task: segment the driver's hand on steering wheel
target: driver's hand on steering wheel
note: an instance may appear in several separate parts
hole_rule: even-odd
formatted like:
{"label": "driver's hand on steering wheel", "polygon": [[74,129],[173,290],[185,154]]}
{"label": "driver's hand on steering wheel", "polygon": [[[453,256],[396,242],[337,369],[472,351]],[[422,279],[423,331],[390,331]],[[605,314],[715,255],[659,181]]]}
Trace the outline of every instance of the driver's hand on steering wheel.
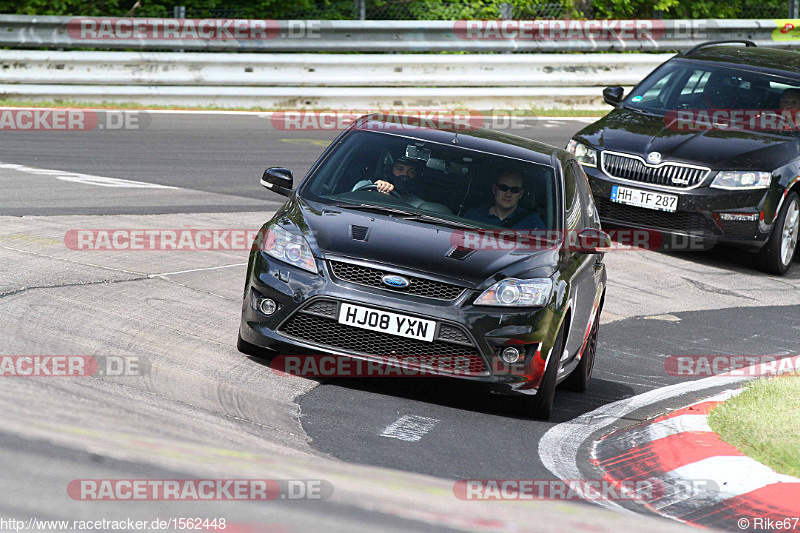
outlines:
{"label": "driver's hand on steering wheel", "polygon": [[378,191],[387,195],[391,193],[394,189],[394,185],[387,181],[383,180],[379,180],[375,182]]}

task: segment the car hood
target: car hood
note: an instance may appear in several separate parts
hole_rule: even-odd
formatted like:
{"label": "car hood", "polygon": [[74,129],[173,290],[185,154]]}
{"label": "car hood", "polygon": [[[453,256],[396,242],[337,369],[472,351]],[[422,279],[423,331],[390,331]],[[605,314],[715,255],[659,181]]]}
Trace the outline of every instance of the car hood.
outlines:
{"label": "car hood", "polygon": [[[456,245],[463,243],[464,234],[468,229],[461,230],[375,213],[370,213],[308,201],[294,196],[276,218],[282,226],[293,226],[305,236],[317,256],[324,259],[343,258],[374,262],[440,278],[471,288],[483,288],[497,280],[512,276],[529,277],[548,277],[555,272],[559,254],[557,248],[520,252],[491,249],[478,249],[462,260],[446,257]],[[351,225],[369,228],[366,241],[355,240],[352,236]]]}
{"label": "car hood", "polygon": [[790,134],[780,134],[751,131],[725,131],[719,130],[697,131],[677,131],[675,123],[661,116],[646,115],[626,109],[616,109],[605,117],[580,131],[575,138],[600,149],[635,154],[645,157],[652,152],[660,152],[664,161],[677,161],[710,167],[714,170],[754,170],[771,171],[798,155],[798,139]]}

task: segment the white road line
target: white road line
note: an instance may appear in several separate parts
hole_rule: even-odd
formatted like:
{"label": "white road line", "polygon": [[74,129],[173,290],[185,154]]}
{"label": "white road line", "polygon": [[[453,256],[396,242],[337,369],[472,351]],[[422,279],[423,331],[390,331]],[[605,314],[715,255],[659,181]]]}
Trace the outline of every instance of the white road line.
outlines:
{"label": "white road line", "polygon": [[[540,438],[538,450],[540,459],[545,467],[560,479],[567,480],[585,478],[578,466],[578,453],[582,444],[597,432],[619,421],[628,414],[640,408],[678,396],[715,387],[737,383],[748,378],[740,376],[714,376],[693,381],[688,381],[646,392],[642,394],[605,405],[570,421],[559,424],[552,428]],[[596,503],[613,510],[633,513],[613,501],[592,499]]]}
{"label": "white road line", "polygon": [[393,438],[409,442],[413,442],[418,441],[436,425],[441,420],[414,415],[405,415],[385,428],[381,435],[382,437]]}
{"label": "white road line", "polygon": [[57,170],[36,168],[17,164],[0,163],[0,169],[7,169],[36,175],[51,176],[63,181],[106,187],[125,188],[168,189],[178,189],[177,187],[167,186],[158,184],[100,176]]}
{"label": "white road line", "polygon": [[194,269],[164,273],[152,274],[147,277],[151,278],[172,275],[204,271],[235,267],[240,266],[245,266],[249,263],[241,263],[212,267]]}
{"label": "white road line", "polygon": [[[621,420],[630,413],[642,408],[668,399],[717,387],[736,384],[764,374],[768,367],[762,364],[720,375],[692,381],[688,381],[648,391],[639,395],[605,405],[567,422],[559,424],[552,428],[540,439],[538,450],[540,459],[545,467],[562,480],[582,479],[583,476],[578,466],[578,454],[581,447],[592,435]],[[611,500],[594,500],[594,502],[607,508],[614,510],[633,513]],[[738,392],[732,390],[728,390],[696,403],[708,401],[723,401]],[[791,361],[799,360],[800,356],[796,356]]]}

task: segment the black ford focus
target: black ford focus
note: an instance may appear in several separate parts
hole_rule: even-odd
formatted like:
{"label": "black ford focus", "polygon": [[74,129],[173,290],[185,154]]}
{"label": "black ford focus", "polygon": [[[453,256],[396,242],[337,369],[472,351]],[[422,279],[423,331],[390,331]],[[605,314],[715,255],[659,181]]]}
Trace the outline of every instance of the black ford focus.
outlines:
{"label": "black ford focus", "polygon": [[615,110],[577,133],[568,145],[587,171],[601,219],[605,224],[662,231],[676,243],[673,247],[727,243],[755,253],[761,269],[780,275],[787,273],[796,254],[800,225],[800,52],[762,48],[749,41],[740,41],[738,46],[709,42],[675,56],[650,74],[625,97],[622,87],[608,87],[603,97]]}
{"label": "black ford focus", "polygon": [[485,382],[489,388],[517,396],[524,413],[537,418],[550,417],[556,385],[563,382],[574,390],[585,390],[591,375],[606,284],[606,272],[602,253],[611,243],[600,227],[586,176],[572,154],[544,144],[487,130],[402,126],[370,115],[351,124],[324,152],[294,192],[290,170],[270,167],[264,174],[262,185],[290,198],[264,226],[249,259],[238,346],[243,353],[322,354],[431,370],[441,375]]}

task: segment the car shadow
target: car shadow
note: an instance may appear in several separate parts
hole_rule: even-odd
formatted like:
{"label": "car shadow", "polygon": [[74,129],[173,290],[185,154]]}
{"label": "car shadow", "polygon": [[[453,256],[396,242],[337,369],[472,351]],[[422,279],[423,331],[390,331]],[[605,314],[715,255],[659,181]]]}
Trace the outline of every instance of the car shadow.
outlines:
{"label": "car shadow", "polygon": [[[661,254],[702,265],[721,268],[739,273],[752,275],[773,276],[760,270],[757,261],[757,254],[745,251],[734,246],[719,244],[707,251],[660,251]],[[784,277],[788,279],[800,279],[800,268],[794,265]],[[800,254],[796,254],[793,263],[800,263]]]}
{"label": "car shadow", "polygon": [[[493,391],[484,383],[455,378],[437,377],[370,377],[306,378],[326,386],[336,386],[368,393],[388,396],[472,412],[525,420],[531,419],[521,410],[520,401],[521,395],[506,395]],[[567,421],[589,412],[603,405],[631,397],[635,394],[630,386],[607,380],[592,378],[586,393],[576,393],[560,387],[556,390],[553,414],[549,422],[559,423]],[[271,364],[277,355],[259,357],[255,356],[247,356],[252,361],[271,368]]]}

